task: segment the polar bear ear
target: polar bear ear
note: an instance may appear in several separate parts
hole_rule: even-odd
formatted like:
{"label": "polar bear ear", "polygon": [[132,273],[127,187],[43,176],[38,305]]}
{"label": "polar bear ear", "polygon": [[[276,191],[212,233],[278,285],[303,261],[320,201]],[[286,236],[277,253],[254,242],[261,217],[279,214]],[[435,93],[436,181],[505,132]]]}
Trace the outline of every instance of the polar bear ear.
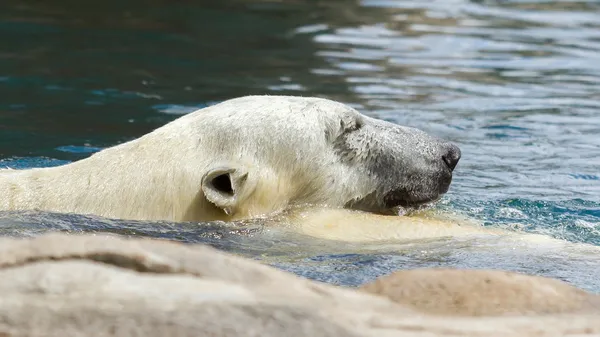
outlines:
{"label": "polar bear ear", "polygon": [[242,189],[244,188],[248,174],[243,168],[221,167],[211,169],[202,180],[202,189],[206,199],[224,211],[228,216],[234,213],[237,206],[240,201]]}

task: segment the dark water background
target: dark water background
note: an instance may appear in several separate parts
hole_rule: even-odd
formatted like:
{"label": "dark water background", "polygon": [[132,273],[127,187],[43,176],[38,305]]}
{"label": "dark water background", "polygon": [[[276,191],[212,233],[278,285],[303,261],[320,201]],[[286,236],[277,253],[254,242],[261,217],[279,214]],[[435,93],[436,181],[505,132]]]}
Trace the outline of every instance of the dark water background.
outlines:
{"label": "dark water background", "polygon": [[[458,143],[463,153],[451,190],[439,207],[455,210],[475,218],[487,225],[545,234],[572,242],[600,246],[600,1],[505,0],[501,1],[461,0],[423,1],[366,0],[360,1],[165,1],[1,1],[0,6],[0,165],[18,168],[55,165],[83,158],[99,149],[138,137],[189,111],[233,97],[251,94],[286,94],[324,97],[342,101],[369,115],[405,125],[413,126]],[[481,243],[456,240],[402,244],[392,250],[295,238],[246,235],[253,230],[218,223],[212,225],[122,222],[74,216],[17,214],[5,214],[0,219],[5,235],[35,234],[49,230],[104,231],[172,238],[187,242],[206,242],[223,249],[265,260],[277,266],[316,279],[341,284],[356,285],[396,269],[423,266],[463,266],[481,268],[503,268],[560,278],[600,293],[600,256],[590,253],[573,254],[563,251],[531,251],[531,246],[518,253],[508,253],[507,243],[485,243],[486,249],[473,249]]]}

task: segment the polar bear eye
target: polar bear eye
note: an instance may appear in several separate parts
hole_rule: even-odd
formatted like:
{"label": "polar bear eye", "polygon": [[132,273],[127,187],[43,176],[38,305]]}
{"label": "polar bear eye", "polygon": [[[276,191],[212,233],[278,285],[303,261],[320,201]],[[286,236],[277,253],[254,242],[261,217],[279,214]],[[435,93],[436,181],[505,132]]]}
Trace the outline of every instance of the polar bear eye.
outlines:
{"label": "polar bear eye", "polygon": [[216,176],[212,179],[211,183],[215,189],[221,192],[231,195],[235,194],[234,193],[230,177],[231,176],[227,173]]}
{"label": "polar bear eye", "polygon": [[364,124],[364,122],[362,118],[355,118],[354,121],[354,131],[358,130],[362,128]]}
{"label": "polar bear eye", "polygon": [[339,119],[339,124],[332,123],[331,126],[325,129],[325,136],[328,141],[334,142],[340,138],[345,136],[350,133],[358,130],[363,127],[364,123],[362,119],[358,116],[345,116]]}
{"label": "polar bear eye", "polygon": [[340,122],[340,126],[343,133],[346,133],[358,130],[364,125],[363,121],[359,118],[350,118],[346,119],[341,119]]}

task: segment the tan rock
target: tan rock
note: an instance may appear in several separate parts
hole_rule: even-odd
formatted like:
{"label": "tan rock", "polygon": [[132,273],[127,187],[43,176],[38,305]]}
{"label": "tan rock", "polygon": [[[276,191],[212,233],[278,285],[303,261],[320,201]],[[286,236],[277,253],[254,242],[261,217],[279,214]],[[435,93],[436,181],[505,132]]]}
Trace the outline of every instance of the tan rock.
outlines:
{"label": "tan rock", "polygon": [[590,312],[567,315],[500,317],[461,317],[424,314],[383,297],[306,280],[249,260],[227,254],[205,246],[190,246],[176,243],[143,239],[125,239],[107,236],[74,236],[55,234],[27,240],[0,239],[0,337],[39,336],[312,336],[547,336],[583,334],[600,334],[600,316]]}
{"label": "tan rock", "polygon": [[363,291],[384,296],[396,302],[427,313],[449,315],[483,316],[500,315],[534,315],[589,312],[600,313],[600,296],[589,293],[571,286],[564,282],[552,279],[496,270],[420,269],[400,271],[379,279],[360,288]]}

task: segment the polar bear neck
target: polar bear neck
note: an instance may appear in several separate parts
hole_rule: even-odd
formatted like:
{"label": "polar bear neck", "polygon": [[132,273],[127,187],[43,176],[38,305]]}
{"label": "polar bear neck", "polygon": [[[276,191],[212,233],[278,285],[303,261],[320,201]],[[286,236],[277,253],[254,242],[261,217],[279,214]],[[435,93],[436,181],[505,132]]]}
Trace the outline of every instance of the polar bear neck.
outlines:
{"label": "polar bear neck", "polygon": [[[106,149],[80,161],[57,167],[20,170],[0,170],[0,210],[29,210],[34,209],[57,212],[87,214],[93,214],[107,217],[142,220],[200,220],[201,214],[195,214],[197,207],[190,208],[191,203],[206,202],[198,194],[200,187],[197,181],[191,181],[189,176],[181,173],[187,168],[183,160],[184,156],[175,156],[167,151],[171,148],[167,143],[173,139],[164,136],[166,130],[161,128],[136,140]],[[204,214],[213,218],[218,218],[219,214]],[[159,141],[163,146],[156,146]]]}

